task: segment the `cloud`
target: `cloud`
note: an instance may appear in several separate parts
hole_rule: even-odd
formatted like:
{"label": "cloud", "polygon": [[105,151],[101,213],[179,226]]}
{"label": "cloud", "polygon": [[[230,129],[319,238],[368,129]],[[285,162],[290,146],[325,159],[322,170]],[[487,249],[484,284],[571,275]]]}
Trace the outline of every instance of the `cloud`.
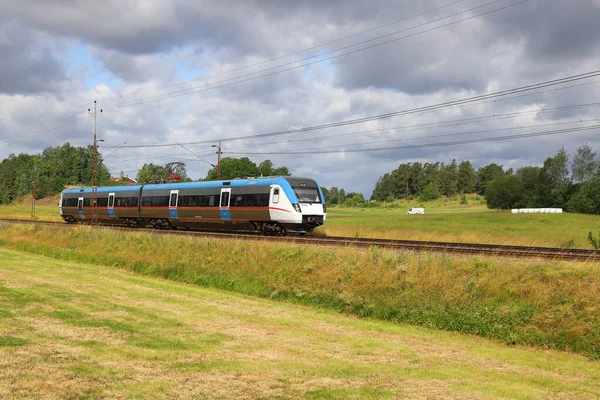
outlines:
{"label": "cloud", "polygon": [[33,94],[43,92],[52,92],[57,90],[61,82],[68,80],[65,68],[55,57],[50,48],[44,46],[45,35],[30,30],[17,23],[0,23],[0,53],[1,57],[0,68],[0,93],[15,94]]}

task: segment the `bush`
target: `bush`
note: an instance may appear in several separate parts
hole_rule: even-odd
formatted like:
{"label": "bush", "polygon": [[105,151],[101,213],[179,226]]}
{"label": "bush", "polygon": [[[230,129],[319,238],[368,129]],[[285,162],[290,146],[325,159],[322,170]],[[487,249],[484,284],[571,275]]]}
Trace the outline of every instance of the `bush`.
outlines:
{"label": "bush", "polygon": [[523,198],[524,188],[524,184],[517,176],[511,175],[504,175],[499,177],[488,183],[485,193],[488,208],[493,209],[507,209],[519,206]]}
{"label": "bush", "polygon": [[438,199],[441,196],[438,189],[437,184],[436,184],[432,182],[426,186],[424,188],[421,195],[420,194],[419,201],[422,202],[426,202]]}
{"label": "bush", "polygon": [[597,175],[583,184],[578,192],[574,194],[568,203],[567,209],[569,211],[588,214],[600,214],[600,176]]}

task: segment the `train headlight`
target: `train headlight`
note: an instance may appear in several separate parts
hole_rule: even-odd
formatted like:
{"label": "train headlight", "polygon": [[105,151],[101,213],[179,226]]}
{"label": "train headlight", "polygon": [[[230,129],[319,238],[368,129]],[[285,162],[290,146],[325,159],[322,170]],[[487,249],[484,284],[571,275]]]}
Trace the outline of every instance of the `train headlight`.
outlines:
{"label": "train headlight", "polygon": [[299,204],[293,203],[295,204],[292,204],[294,209],[299,213],[303,212],[302,211],[301,208]]}
{"label": "train headlight", "polygon": [[323,204],[323,213],[324,213],[328,212],[326,210],[326,206],[327,205]]}

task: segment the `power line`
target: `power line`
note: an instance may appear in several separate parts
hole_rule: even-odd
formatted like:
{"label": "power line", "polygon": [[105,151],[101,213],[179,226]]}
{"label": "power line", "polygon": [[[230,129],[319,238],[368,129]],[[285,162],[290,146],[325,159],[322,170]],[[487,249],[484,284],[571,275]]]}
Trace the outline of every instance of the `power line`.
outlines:
{"label": "power line", "polygon": [[[128,103],[118,104],[112,107],[105,107],[105,109],[112,109],[133,106],[187,95],[229,86],[269,76],[311,65],[338,58],[401,40],[443,28],[506,9],[531,1],[532,0],[521,0],[521,1],[489,11],[478,14],[445,24],[418,32],[365,47],[314,61],[272,72],[244,79],[215,86],[218,83],[225,82],[266,71],[277,67],[272,67],[263,71],[259,71],[197,87],[174,92]],[[495,0],[491,2],[474,8],[480,8],[503,0]],[[425,25],[432,22],[428,22],[420,25]],[[462,13],[467,12],[472,9],[461,12]]]}
{"label": "power line", "polygon": [[595,103],[591,103],[536,110],[499,114],[495,114],[487,116],[474,117],[420,124],[380,129],[352,132],[325,136],[327,137],[315,137],[291,139],[284,141],[257,143],[250,145],[243,145],[226,147],[228,149],[255,147],[277,144],[285,144],[295,142],[304,142],[312,140],[329,140],[335,138],[351,136],[360,136],[368,134],[381,134],[393,132],[412,130],[426,129],[434,127],[457,126],[483,122],[490,120],[495,120],[510,119],[519,116],[533,114],[540,114],[571,110],[591,107],[600,106],[600,102]]}
{"label": "power line", "polygon": [[211,143],[217,140],[225,141],[244,140],[312,131],[330,128],[350,125],[377,120],[422,113],[431,111],[435,111],[450,107],[460,106],[468,104],[528,91],[594,77],[600,75],[600,70],[589,72],[515,88],[488,94],[426,106],[405,110],[371,116],[307,127],[245,136],[215,139],[184,143],[161,143],[134,145],[128,145],[123,147],[136,148],[159,147],[169,147],[183,145],[191,145]]}
{"label": "power line", "polygon": [[355,149],[325,150],[320,150],[317,148],[313,150],[307,150],[291,152],[227,152],[227,154],[242,155],[287,155],[318,154],[353,153],[360,153],[384,151],[399,150],[414,149],[430,147],[436,147],[456,145],[507,140],[532,137],[554,135],[566,133],[580,132],[596,130],[600,130],[600,125],[593,125],[595,126],[573,128],[516,135],[503,136],[488,138],[481,138],[458,141],[432,143],[401,146],[391,146],[371,148]]}
{"label": "power line", "polygon": [[51,132],[74,123],[85,117],[82,112],[81,115],[72,120],[61,125],[56,126],[39,132],[35,134],[10,141],[6,142],[0,144],[0,147],[4,147],[30,139],[43,135],[43,134]]}
{"label": "power line", "polygon": [[[544,124],[531,125],[515,127],[499,128],[479,130],[475,131],[457,132],[416,137],[408,137],[397,139],[390,139],[367,142],[337,144],[333,146],[320,146],[316,148],[297,149],[293,151],[313,150],[318,149],[318,150],[332,148],[339,148],[342,146],[359,146],[368,144],[387,143],[397,142],[411,140],[418,140],[436,138],[457,136],[460,135],[469,135],[495,132],[513,130],[517,130],[554,126],[558,126],[581,123],[600,121],[600,117],[594,119],[580,120],[561,122],[556,122]],[[234,152],[226,151],[229,154],[237,154]],[[287,142],[281,142],[282,145]],[[330,139],[331,137],[325,138]]]}

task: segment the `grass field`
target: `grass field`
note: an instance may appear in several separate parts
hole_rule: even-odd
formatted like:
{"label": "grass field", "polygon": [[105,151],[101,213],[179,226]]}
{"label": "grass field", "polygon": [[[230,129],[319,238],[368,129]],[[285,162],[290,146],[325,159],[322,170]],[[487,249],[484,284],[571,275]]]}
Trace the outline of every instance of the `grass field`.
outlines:
{"label": "grass field", "polygon": [[328,213],[326,224],[315,231],[331,236],[339,236],[458,242],[545,246],[554,247],[571,247],[590,248],[587,239],[589,231],[600,232],[600,216],[567,213],[561,214],[512,214],[506,211],[483,210],[479,208],[463,208],[432,210],[425,208],[426,215],[406,215],[406,209],[362,209],[332,208]]}
{"label": "grass field", "polygon": [[147,277],[96,265],[63,261],[0,248],[0,398],[73,399],[242,398],[337,399],[365,398],[548,399],[594,399],[600,397],[600,364],[574,354],[506,346],[476,337],[350,317],[302,306],[264,300]]}

